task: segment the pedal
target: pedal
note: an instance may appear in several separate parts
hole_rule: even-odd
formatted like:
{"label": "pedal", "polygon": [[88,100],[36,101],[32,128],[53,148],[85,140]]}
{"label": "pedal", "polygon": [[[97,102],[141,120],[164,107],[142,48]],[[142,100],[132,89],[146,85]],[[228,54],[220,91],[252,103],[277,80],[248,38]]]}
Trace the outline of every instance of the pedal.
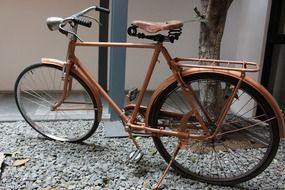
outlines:
{"label": "pedal", "polygon": [[127,96],[128,98],[128,99],[130,102],[136,99],[138,94],[139,94],[139,90],[136,88],[132,89],[128,92]]}
{"label": "pedal", "polygon": [[141,150],[138,149],[130,153],[129,157],[129,161],[133,163],[138,163],[141,159],[143,156],[143,154]]}

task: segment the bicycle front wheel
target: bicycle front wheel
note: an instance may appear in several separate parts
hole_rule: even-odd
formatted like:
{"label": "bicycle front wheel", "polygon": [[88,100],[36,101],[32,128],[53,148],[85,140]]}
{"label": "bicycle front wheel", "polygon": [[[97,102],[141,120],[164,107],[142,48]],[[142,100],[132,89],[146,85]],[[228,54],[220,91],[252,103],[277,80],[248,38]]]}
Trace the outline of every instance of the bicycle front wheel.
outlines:
{"label": "bicycle front wheel", "polygon": [[[279,134],[276,116],[270,105],[266,100],[255,88],[244,82],[242,82],[227,114],[221,130],[214,139],[208,140],[200,140],[190,139],[187,148],[181,149],[172,166],[177,171],[184,176],[200,181],[220,185],[232,185],[246,181],[254,177],[260,173],[270,164],[276,153],[279,142]],[[201,73],[185,76],[184,80],[193,90],[201,106],[198,110],[201,114],[210,132],[213,132],[216,128],[215,124],[222,108],[238,82],[238,79],[226,75],[213,73]],[[175,81],[159,94],[151,109],[149,123],[150,127],[178,131],[183,117],[188,114],[193,112],[182,92],[180,85]],[[178,141],[177,137],[169,136],[153,136],[154,143],[160,154],[168,163],[171,159],[171,154]],[[205,134],[199,123],[194,117],[188,117],[186,124],[187,132],[198,135]],[[208,112],[208,117],[205,116],[204,112]]]}
{"label": "bicycle front wheel", "polygon": [[61,141],[75,142],[79,142],[84,140],[91,136],[96,130],[98,125],[96,108],[97,106],[95,99],[90,89],[75,73],[71,72],[69,80],[71,85],[67,96],[58,109],[54,110],[53,107],[60,99],[63,93],[64,86],[63,75],[63,69],[61,66],[39,63],[41,64],[35,64],[28,67],[20,74],[16,81],[15,88],[15,97],[17,106],[25,120],[38,132],[48,138]]}

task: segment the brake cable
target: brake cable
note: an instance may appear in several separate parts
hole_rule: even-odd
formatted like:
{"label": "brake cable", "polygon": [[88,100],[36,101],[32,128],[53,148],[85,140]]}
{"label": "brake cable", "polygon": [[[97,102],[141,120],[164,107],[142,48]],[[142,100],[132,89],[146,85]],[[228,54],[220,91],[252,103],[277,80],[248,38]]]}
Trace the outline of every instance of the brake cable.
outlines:
{"label": "brake cable", "polygon": [[201,18],[200,16],[196,16],[198,17],[195,17],[192,19],[187,20],[183,21],[184,24],[192,22],[200,22],[204,23],[208,22],[206,18]]}
{"label": "brake cable", "polygon": [[68,35],[68,33],[73,35],[79,40],[82,42],[84,42],[78,35],[71,31],[67,30],[63,28],[64,26],[63,27],[61,23],[59,26],[59,30],[60,29],[59,31],[61,31],[63,34]]}

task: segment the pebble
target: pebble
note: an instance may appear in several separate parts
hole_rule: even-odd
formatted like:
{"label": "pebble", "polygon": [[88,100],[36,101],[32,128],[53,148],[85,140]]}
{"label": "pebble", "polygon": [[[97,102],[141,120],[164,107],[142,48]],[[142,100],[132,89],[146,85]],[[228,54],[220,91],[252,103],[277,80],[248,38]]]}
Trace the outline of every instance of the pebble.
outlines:
{"label": "pebble", "polygon": [[[13,157],[5,157],[2,169],[0,184],[0,190],[5,189],[59,189],[110,190],[148,190],[156,183],[166,166],[164,160],[158,153],[154,155],[146,153],[138,165],[128,163],[127,160],[128,155],[134,147],[128,138],[104,138],[104,132],[101,124],[93,136],[88,139],[85,144],[79,144],[65,143],[48,140],[37,134],[33,129],[22,122],[14,123],[0,123],[0,152],[9,153],[18,153]],[[184,178],[172,171],[169,172],[162,184],[163,190],[215,189],[227,190],[254,189],[264,189],[269,188],[280,189],[285,188],[285,140],[280,143],[279,151],[273,162],[266,171],[250,181],[232,187],[216,186],[207,184]],[[151,138],[140,138],[140,143],[146,152],[155,148]],[[14,167],[13,162],[16,158],[28,158],[31,160],[23,166]]]}

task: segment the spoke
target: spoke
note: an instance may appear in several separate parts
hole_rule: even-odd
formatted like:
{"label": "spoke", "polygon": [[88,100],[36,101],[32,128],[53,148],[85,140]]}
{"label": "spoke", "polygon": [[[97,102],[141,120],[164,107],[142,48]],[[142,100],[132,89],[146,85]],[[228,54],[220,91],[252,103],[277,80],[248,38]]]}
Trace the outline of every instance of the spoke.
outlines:
{"label": "spoke", "polygon": [[44,74],[41,68],[40,70],[42,77],[39,78],[43,79],[44,82],[47,88],[47,91],[50,91],[50,87],[49,86],[46,78],[45,77],[45,72]]}
{"label": "spoke", "polygon": [[53,96],[44,91],[40,90],[36,90],[36,91],[29,87],[24,85],[24,86],[21,87],[24,89],[28,89],[26,90],[22,90],[25,92],[26,91],[30,91],[28,90],[32,91],[39,96],[43,96],[39,94],[41,94],[45,95],[51,99],[52,100],[56,102],[57,98],[56,98]]}
{"label": "spoke", "polygon": [[186,103],[184,98],[182,97],[185,97],[180,94],[182,93],[178,93],[176,90],[175,93],[177,96],[175,97],[178,97],[179,101],[180,99],[181,105],[180,106],[182,110],[182,104],[184,107],[186,111],[190,106]]}
{"label": "spoke", "polygon": [[[214,145],[213,147],[214,151],[216,154],[218,158],[217,160],[219,165],[220,165],[221,170],[223,170],[223,169],[222,165],[220,161],[222,160],[220,156],[218,151],[216,149]],[[222,171],[219,172],[223,172],[222,173],[226,179],[226,173]],[[218,170],[217,172],[219,173]],[[219,176],[220,176],[220,175],[219,174]]]}
{"label": "spoke", "polygon": [[[232,114],[234,115],[228,120],[230,120],[235,117],[239,118],[243,118],[243,116],[257,108],[257,105],[247,111],[241,115],[238,115],[238,114],[241,110],[237,113],[236,114]],[[246,105],[246,104],[245,103],[245,105]],[[244,105],[244,107],[245,107],[245,106]]]}
{"label": "spoke", "polygon": [[[232,121],[224,123],[224,125],[226,125],[238,123],[241,121],[239,120],[235,120],[237,121]],[[252,117],[252,119],[260,119],[258,118],[263,117],[266,115],[264,114],[254,117]],[[242,117],[236,116],[236,117],[241,119],[244,120],[246,120]],[[229,120],[233,120],[231,119],[234,118],[234,115],[233,117],[229,119]],[[250,119],[251,118],[246,118],[246,119]]]}
{"label": "spoke", "polygon": [[241,168],[240,170],[240,166],[241,165],[237,164],[236,160],[237,161],[240,163],[241,163],[241,164],[244,169],[244,162],[240,161],[240,159],[238,159],[235,157],[234,156],[235,153],[231,147],[225,145],[223,141],[222,143],[221,143],[223,147],[227,150],[228,150],[229,154],[232,159],[229,160],[229,161],[234,163],[234,164],[230,166],[234,167],[234,165],[236,169],[240,171],[241,174],[242,172]]}
{"label": "spoke", "polygon": [[[39,76],[38,72],[33,72],[37,75],[38,81],[39,82],[40,82],[42,88],[44,85],[44,83],[42,79],[43,78],[43,74],[41,78],[41,76]],[[41,72],[42,70],[40,67],[39,71]]]}
{"label": "spoke", "polygon": [[[43,90],[41,90],[38,88],[36,82],[35,84],[35,80],[30,79],[30,78],[31,77],[27,78],[30,82],[32,80],[32,83],[34,83],[34,87],[35,85],[36,89],[32,91],[34,91],[36,90],[37,91],[41,92],[46,95],[52,99],[56,100],[57,99]],[[26,84],[23,85],[23,86],[29,89],[33,89],[29,86],[31,85],[30,83]],[[27,76],[23,77],[26,78],[26,77]],[[27,85],[29,84],[30,84],[30,85]]]}
{"label": "spoke", "polygon": [[[248,157],[245,156],[241,154],[236,151],[234,153],[233,151],[231,152],[235,154],[233,155],[239,155],[237,156],[241,157],[246,160],[249,160]],[[256,158],[256,160],[261,160],[261,159],[256,157],[255,155],[251,155],[250,159],[251,158]],[[224,145],[227,147],[231,149],[234,149],[232,148],[228,145]],[[246,169],[248,169],[248,166],[246,166]]]}
{"label": "spoke", "polygon": [[249,98],[251,99],[247,101],[244,105],[245,106],[242,106],[238,112],[236,114],[237,116],[239,112],[252,101],[250,100],[253,100],[253,98]]}
{"label": "spoke", "polygon": [[34,94],[27,91],[22,91],[25,93],[31,95],[31,96],[36,98],[37,99],[45,102],[52,106],[55,105],[53,103],[48,101],[43,97],[39,95],[36,93]]}
{"label": "spoke", "polygon": [[39,103],[28,98],[24,97],[23,98],[30,102],[38,105],[39,106],[44,107],[48,109],[49,109],[51,108],[47,106]]}
{"label": "spoke", "polygon": [[233,101],[231,105],[233,105],[236,101],[240,100],[240,98],[244,93],[245,95],[245,91],[244,91],[237,97],[239,98],[237,98]]}
{"label": "spoke", "polygon": [[52,82],[52,89],[55,89],[55,72],[56,74],[55,70],[54,73],[53,77],[50,71],[52,69],[48,68],[47,70],[48,70],[49,75]]}
{"label": "spoke", "polygon": [[58,85],[58,88],[56,89],[63,89],[63,86],[62,88],[63,85],[61,84],[65,82],[63,82],[64,80],[63,76],[64,78],[63,73],[64,72],[60,73],[63,75],[61,76],[60,77],[60,81]]}
{"label": "spoke", "polygon": [[[173,99],[170,95],[169,100],[170,98],[171,102],[173,102],[176,108],[175,108],[172,106],[170,107],[173,107],[174,109],[178,110],[182,113],[184,113],[184,112],[181,107],[177,104],[175,100],[173,100]],[[170,104],[171,103],[166,104],[170,106]]]}
{"label": "spoke", "polygon": [[254,107],[245,112],[241,115],[238,115],[240,118],[248,113],[252,111],[256,108],[258,107],[256,106],[254,106]]}
{"label": "spoke", "polygon": [[255,124],[240,128],[241,129],[237,129],[224,132],[218,134],[215,136],[219,136],[227,134],[241,131],[247,129],[251,128],[260,124],[263,124],[265,121],[265,123],[274,119],[276,119],[276,117],[273,117],[264,121],[259,122]]}
{"label": "spoke", "polygon": [[[199,159],[198,159],[198,162],[196,164],[197,166],[196,168],[198,167],[198,170],[199,170],[198,174],[200,174],[202,173],[201,170],[203,168],[201,166],[202,164],[199,164],[199,161],[200,163],[202,162],[202,160],[201,157],[203,156],[203,154],[199,154]],[[202,145],[202,152],[204,152],[204,146],[203,146],[203,142],[200,142],[201,145]],[[204,159],[205,159],[205,158]],[[201,162],[200,161],[201,161]]]}

